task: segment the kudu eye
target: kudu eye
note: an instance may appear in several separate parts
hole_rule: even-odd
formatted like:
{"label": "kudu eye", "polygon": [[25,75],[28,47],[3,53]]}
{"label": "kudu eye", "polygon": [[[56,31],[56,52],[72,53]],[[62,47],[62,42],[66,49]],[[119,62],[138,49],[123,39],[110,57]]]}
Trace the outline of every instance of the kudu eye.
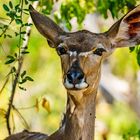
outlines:
{"label": "kudu eye", "polygon": [[93,51],[93,55],[94,54],[101,56],[103,52],[105,52],[107,51],[103,48],[97,48],[97,49]]}
{"label": "kudu eye", "polygon": [[59,54],[57,55],[62,55],[67,53],[67,50],[65,46],[60,44],[56,49],[57,53]]}

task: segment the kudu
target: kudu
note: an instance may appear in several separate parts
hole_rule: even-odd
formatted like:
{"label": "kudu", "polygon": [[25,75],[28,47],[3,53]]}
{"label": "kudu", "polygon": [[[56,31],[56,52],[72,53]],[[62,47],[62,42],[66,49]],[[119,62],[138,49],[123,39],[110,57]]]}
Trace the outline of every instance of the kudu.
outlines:
{"label": "kudu", "polygon": [[60,57],[61,61],[62,68],[63,74],[63,82],[65,87],[67,91],[67,102],[66,113],[61,127],[55,133],[48,137],[42,134],[25,131],[14,135],[6,139],[9,140],[15,139],[34,140],[94,140],[95,116],[95,110],[97,90],[99,85],[101,70],[101,65],[104,59],[108,56],[113,52],[115,48],[124,47],[132,47],[135,45],[140,44],[140,5],[131,11],[124,16],[118,21],[106,32],[97,34],[89,31],[85,30],[69,33],[63,30],[49,18],[39,13],[30,6],[30,11],[31,17],[35,25],[38,30],[43,36],[47,38],[49,45],[55,49]]}

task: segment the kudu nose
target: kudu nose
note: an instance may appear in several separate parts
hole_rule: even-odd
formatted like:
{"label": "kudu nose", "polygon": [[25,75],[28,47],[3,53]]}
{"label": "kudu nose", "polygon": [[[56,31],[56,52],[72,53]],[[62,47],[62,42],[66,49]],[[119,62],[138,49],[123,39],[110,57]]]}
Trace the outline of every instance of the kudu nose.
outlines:
{"label": "kudu nose", "polygon": [[82,81],[84,77],[84,73],[82,71],[76,70],[72,70],[68,72],[67,75],[67,79],[69,83],[74,84],[79,84],[81,81],[82,83]]}

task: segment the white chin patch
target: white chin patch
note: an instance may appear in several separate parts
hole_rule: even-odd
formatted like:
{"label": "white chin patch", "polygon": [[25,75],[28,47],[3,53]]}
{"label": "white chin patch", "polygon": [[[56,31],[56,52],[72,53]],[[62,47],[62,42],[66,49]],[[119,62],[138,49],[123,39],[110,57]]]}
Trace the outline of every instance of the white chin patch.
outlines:
{"label": "white chin patch", "polygon": [[83,89],[89,86],[88,85],[85,81],[83,81],[80,83],[75,85],[70,83],[69,82],[67,79],[67,77],[64,83],[65,87],[69,89],[74,89],[72,88],[79,89]]}
{"label": "white chin patch", "polygon": [[74,88],[74,85],[68,82],[67,77],[64,83],[65,87],[69,89]]}
{"label": "white chin patch", "polygon": [[83,89],[89,86],[88,85],[86,82],[82,82],[80,83],[75,85],[75,88],[79,89]]}

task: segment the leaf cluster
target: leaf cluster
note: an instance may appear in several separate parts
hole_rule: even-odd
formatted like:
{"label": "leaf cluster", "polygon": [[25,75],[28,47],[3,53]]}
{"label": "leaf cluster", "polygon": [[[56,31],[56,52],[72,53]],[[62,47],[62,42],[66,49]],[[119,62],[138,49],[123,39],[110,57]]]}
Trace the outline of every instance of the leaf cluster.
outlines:
{"label": "leaf cluster", "polygon": [[[28,15],[29,17],[29,10],[25,8],[27,6],[32,2],[37,0],[21,0],[18,4],[14,4],[13,1],[9,1],[7,4],[3,4],[3,9],[4,9],[7,16],[8,17],[10,18],[10,21],[8,25],[3,25],[5,26],[0,27],[0,29],[2,32],[0,36],[0,37],[4,36],[4,40],[7,37],[12,38],[14,36],[19,38],[19,41],[17,42],[18,52],[15,52],[14,55],[8,55],[5,62],[6,65],[10,65],[10,68],[12,65],[11,71],[10,69],[9,77],[11,73],[14,77],[16,80],[16,76],[18,79],[18,87],[23,90],[25,90],[27,89],[23,87],[20,85],[28,81],[33,81],[33,80],[30,76],[26,75],[26,71],[22,71],[24,72],[20,74],[20,73],[17,66],[15,66],[16,62],[19,66],[20,64],[22,59],[22,55],[28,54],[29,53],[28,48],[27,46],[23,48],[22,47],[22,41],[24,41],[24,35],[26,35],[25,27],[31,26],[33,24],[26,22],[28,21],[24,22],[24,15]],[[18,32],[16,31],[15,30],[13,35],[10,35],[8,32],[7,34],[10,25],[13,24],[13,21],[16,25],[18,29]]]}
{"label": "leaf cluster", "polygon": [[18,86],[21,90],[25,90],[27,89],[21,86],[21,85],[27,82],[28,81],[29,81],[33,82],[34,80],[29,76],[25,74],[27,73],[26,70],[24,70],[20,75],[20,77],[19,82],[18,80],[19,86]]}
{"label": "leaf cluster", "polygon": [[135,46],[137,47],[133,47],[129,48],[130,52],[135,52],[136,54],[137,62],[140,67],[140,45]]}
{"label": "leaf cluster", "polygon": [[131,140],[129,139],[139,140],[140,138],[140,130],[137,130],[137,132],[134,132],[132,129],[132,131],[127,133],[123,135],[123,140]]}
{"label": "leaf cluster", "polygon": [[65,24],[66,28],[69,30],[73,29],[72,28],[72,26],[70,22],[73,17],[76,17],[77,19],[77,23],[79,24],[79,28],[80,27],[82,23],[85,18],[86,14],[87,14],[94,11],[95,7],[94,5],[94,1],[92,0],[69,0],[67,1],[62,3],[60,7],[60,14],[55,14],[55,18],[58,23],[62,23]]}
{"label": "leaf cluster", "polygon": [[97,11],[103,15],[105,19],[106,18],[108,17],[107,12],[109,9],[111,13],[113,18],[116,18],[114,17],[118,18],[120,13],[120,12],[124,14],[135,7],[137,0],[132,0],[134,1],[130,0],[98,0],[97,3]]}
{"label": "leaf cluster", "polygon": [[[2,32],[0,35],[0,37],[4,36],[5,39],[7,37],[12,38],[12,35],[6,33],[9,28],[10,25],[14,22],[18,25],[22,27],[30,26],[33,24],[24,23],[22,18],[22,14],[20,13],[23,13],[27,15],[29,15],[29,10],[25,8],[22,8],[21,3],[16,4],[16,5],[11,1],[10,0],[8,4],[3,4],[3,9],[4,9],[7,16],[10,20],[9,24],[8,25],[4,25],[0,27],[0,29]],[[26,34],[24,33],[26,32],[22,31],[19,33],[15,32],[15,36],[17,36],[21,34]],[[28,5],[29,2],[33,0],[25,0],[25,4]]]}
{"label": "leaf cluster", "polygon": [[42,0],[40,4],[40,5],[42,8],[42,13],[47,14],[47,15],[51,14],[52,8],[53,10],[54,1],[52,0]]}

